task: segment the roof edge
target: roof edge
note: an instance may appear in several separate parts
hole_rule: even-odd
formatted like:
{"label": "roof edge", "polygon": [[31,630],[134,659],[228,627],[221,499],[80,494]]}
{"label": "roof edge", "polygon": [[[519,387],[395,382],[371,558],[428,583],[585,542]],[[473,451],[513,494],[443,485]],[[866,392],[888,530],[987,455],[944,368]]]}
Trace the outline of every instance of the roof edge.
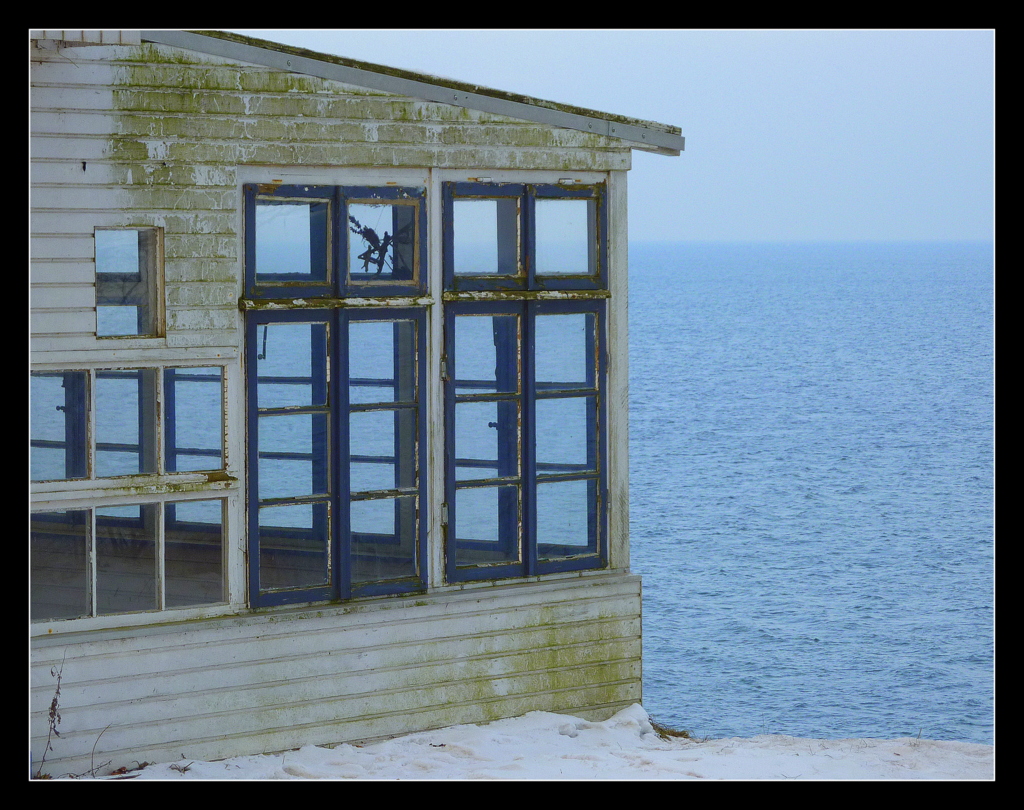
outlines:
{"label": "roof edge", "polygon": [[422,73],[332,55],[222,31],[199,30],[191,31],[154,30],[140,32],[142,41],[167,45],[279,69],[468,108],[606,136],[626,141],[631,147],[677,156],[685,147],[680,127],[568,105]]}

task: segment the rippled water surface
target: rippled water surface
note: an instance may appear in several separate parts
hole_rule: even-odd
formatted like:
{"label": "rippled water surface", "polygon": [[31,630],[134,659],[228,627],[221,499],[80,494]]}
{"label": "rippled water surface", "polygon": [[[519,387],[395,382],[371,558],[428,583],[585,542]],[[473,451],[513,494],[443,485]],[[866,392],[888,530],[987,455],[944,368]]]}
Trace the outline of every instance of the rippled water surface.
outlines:
{"label": "rippled water surface", "polygon": [[659,721],[712,736],[776,733],[823,738],[912,736],[989,743],[993,742],[993,283],[991,246],[978,244],[912,244],[698,245],[633,243],[630,249],[631,540],[633,568],[644,576],[644,705]]}

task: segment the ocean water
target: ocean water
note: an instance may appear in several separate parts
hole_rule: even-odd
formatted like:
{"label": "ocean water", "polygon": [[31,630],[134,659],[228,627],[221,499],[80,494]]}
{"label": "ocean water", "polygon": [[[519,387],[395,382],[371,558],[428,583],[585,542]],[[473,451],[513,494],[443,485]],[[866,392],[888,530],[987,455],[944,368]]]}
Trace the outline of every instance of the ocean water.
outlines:
{"label": "ocean water", "polygon": [[994,732],[994,337],[992,248],[982,243],[703,244],[633,243],[630,248],[630,469],[632,566],[644,579],[644,706],[661,723],[715,737],[768,733],[821,738],[917,736],[992,744]]}

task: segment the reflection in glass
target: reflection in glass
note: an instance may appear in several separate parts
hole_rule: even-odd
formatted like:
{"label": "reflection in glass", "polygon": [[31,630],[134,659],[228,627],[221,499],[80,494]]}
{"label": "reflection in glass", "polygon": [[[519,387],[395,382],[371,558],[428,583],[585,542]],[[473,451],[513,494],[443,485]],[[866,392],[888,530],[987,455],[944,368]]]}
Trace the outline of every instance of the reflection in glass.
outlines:
{"label": "reflection in glass", "polygon": [[164,371],[165,425],[165,467],[168,472],[179,471],[215,470],[223,468],[223,428],[222,424],[223,404],[222,371],[219,367],[199,368],[169,368]]}
{"label": "reflection in glass", "polygon": [[519,356],[518,315],[460,315],[455,317],[454,336],[454,374],[456,394],[482,394],[500,392],[517,392],[519,377]]}
{"label": "reflection in glass", "polygon": [[30,462],[31,480],[56,480],[86,477],[86,395],[87,373],[83,371],[68,372],[33,372],[30,377]]}
{"label": "reflection in glass", "polygon": [[454,256],[454,274],[459,275],[517,275],[519,271],[519,233],[518,198],[501,198],[497,199],[458,199],[453,202]]}
{"label": "reflection in glass", "polygon": [[347,207],[349,234],[348,272],[350,282],[390,280],[413,280],[416,263],[416,217],[417,209],[416,205],[385,202],[375,203],[350,203]]}
{"label": "reflection in glass", "polygon": [[158,585],[156,565],[157,504],[96,507],[96,593],[97,611],[99,615],[132,611],[153,610],[158,608]]}
{"label": "reflection in glass", "polygon": [[349,370],[350,404],[401,402],[412,402],[416,400],[416,324],[412,321],[352,321],[349,325]]}
{"label": "reflection in glass", "polygon": [[394,488],[416,486],[416,411],[411,408],[400,409],[353,412],[350,416],[350,488],[351,492],[389,490]]}
{"label": "reflection in glass", "polygon": [[155,395],[156,369],[135,370],[97,371],[95,379],[95,419],[96,441],[95,471],[97,476],[102,477],[156,472],[156,399]]}
{"label": "reflection in glass", "polygon": [[263,507],[259,508],[259,585],[261,590],[315,586],[328,584],[330,580],[328,510],[326,502]]}
{"label": "reflection in glass", "polygon": [[596,203],[593,199],[560,198],[556,199],[537,199],[535,203],[536,231],[536,257],[535,271],[537,275],[590,275],[595,272],[596,240]]}
{"label": "reflection in glass", "polygon": [[540,399],[536,402],[536,458],[538,474],[596,471],[596,397],[589,396]]}
{"label": "reflection in glass", "polygon": [[519,534],[520,516],[519,487],[513,486],[463,488],[456,490],[455,503],[456,565],[464,565],[514,562],[521,560]]}
{"label": "reflection in glass", "polygon": [[500,401],[496,402],[462,402],[456,404],[454,437],[455,451],[455,474],[457,480],[470,480],[519,475],[519,430],[517,401]]}
{"label": "reflection in glass", "polygon": [[351,570],[353,582],[381,581],[418,575],[417,542],[417,497],[411,495],[395,498],[352,501],[350,514],[352,543]]}
{"label": "reflection in glass", "polygon": [[327,416],[322,413],[308,414],[260,415],[258,425],[259,460],[258,469],[259,499],[307,496],[317,494],[325,494],[328,490],[328,437]]}
{"label": "reflection in glass", "polygon": [[535,372],[538,390],[564,389],[585,387],[594,388],[596,378],[595,325],[596,319],[594,313],[570,313],[564,314],[538,315],[535,319],[536,338],[535,363]]}
{"label": "reflection in glass", "polygon": [[97,229],[94,234],[95,245],[97,336],[156,335],[156,300],[155,283],[157,266],[158,232],[155,228],[139,229]]}
{"label": "reflection in glass", "polygon": [[257,198],[255,210],[255,258],[257,282],[326,282],[328,278],[328,231],[330,204],[325,200],[296,200]]}
{"label": "reflection in glass", "polygon": [[257,403],[258,408],[273,408],[315,406],[327,404],[327,325],[323,323],[268,323],[256,327],[257,351],[257,374],[258,378]]}
{"label": "reflection in glass", "polygon": [[165,503],[165,607],[170,608],[225,602],[223,583],[223,535],[222,500],[203,500]]}
{"label": "reflection in glass", "polygon": [[596,539],[591,528],[593,516],[597,514],[596,493],[596,480],[581,480],[539,483],[537,487],[537,541],[539,557],[547,559],[583,553],[596,553]]}
{"label": "reflection in glass", "polygon": [[90,578],[87,557],[87,535],[90,515],[89,510],[71,510],[67,511],[39,512],[31,514],[30,575],[30,620],[64,619],[89,615],[91,611],[89,582]]}

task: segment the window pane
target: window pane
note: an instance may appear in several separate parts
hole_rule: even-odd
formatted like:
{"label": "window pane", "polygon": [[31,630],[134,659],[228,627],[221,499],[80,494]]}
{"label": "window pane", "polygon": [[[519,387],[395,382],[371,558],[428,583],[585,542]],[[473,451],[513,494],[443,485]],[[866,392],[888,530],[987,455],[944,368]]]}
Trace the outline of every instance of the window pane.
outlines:
{"label": "window pane", "polygon": [[330,580],[328,509],[326,503],[315,503],[265,507],[259,509],[259,586],[261,590],[326,585]]}
{"label": "window pane", "polygon": [[352,203],[348,204],[349,246],[348,266],[350,282],[390,280],[413,280],[416,263],[416,205],[383,203]]}
{"label": "window pane", "polygon": [[412,487],[416,485],[416,455],[417,447],[416,424],[416,413],[414,409],[404,409],[356,412],[350,415],[350,488],[351,492],[387,490],[403,487]]}
{"label": "window pane", "polygon": [[261,409],[325,405],[327,401],[327,324],[320,323],[274,323],[258,325],[256,329],[257,351],[257,407]]}
{"label": "window pane", "polygon": [[96,509],[96,569],[97,611],[99,615],[133,611],[152,610],[158,607],[156,567],[156,510],[159,505],[150,504],[115,507],[101,507]]}
{"label": "window pane", "polygon": [[165,605],[169,608],[225,602],[223,580],[223,537],[222,500],[205,500],[170,503],[165,504]]}
{"label": "window pane", "polygon": [[596,553],[596,533],[593,521],[597,511],[596,491],[597,485],[595,480],[590,480],[540,483],[537,487],[537,545],[539,558],[548,559],[586,553]]}
{"label": "window pane", "polygon": [[520,516],[519,488],[514,486],[457,489],[455,499],[456,565],[470,565],[515,562],[521,559],[519,538]]}
{"label": "window pane", "polygon": [[412,402],[417,400],[416,382],[416,324],[412,321],[351,321],[349,325],[349,382],[350,404],[398,402]]}
{"label": "window pane", "polygon": [[596,380],[595,323],[596,319],[594,313],[572,313],[566,314],[538,315],[535,319],[536,340],[535,363],[535,377],[538,391],[586,387],[594,389]]}
{"label": "window pane", "polygon": [[99,229],[94,232],[95,243],[97,330],[97,336],[156,335],[156,302],[155,287],[158,245],[157,228],[117,230]]}
{"label": "window pane", "polygon": [[519,259],[518,253],[519,231],[518,198],[502,199],[456,199],[453,204],[454,252],[454,272],[458,275],[518,275]]}
{"label": "window pane", "polygon": [[549,474],[596,471],[596,397],[568,397],[564,398],[541,399],[536,402],[536,457],[538,474]]}
{"label": "window pane", "polygon": [[454,373],[456,394],[474,394],[498,392],[517,392],[519,388],[519,360],[518,317],[513,315],[461,315],[454,318]]}
{"label": "window pane", "polygon": [[327,418],[325,414],[290,414],[286,415],[264,415],[259,417],[258,426],[259,434],[258,441],[259,449],[258,482],[260,499],[309,496],[328,492],[328,437]]}
{"label": "window pane", "polygon": [[87,372],[32,373],[30,379],[30,467],[32,480],[54,480],[86,477],[86,394]]}
{"label": "window pane", "polygon": [[417,554],[417,496],[405,496],[400,498],[351,501],[350,524],[352,541],[351,574],[353,582],[377,581],[415,576],[419,568]]}
{"label": "window pane", "polygon": [[30,572],[31,603],[30,614],[33,621],[48,619],[63,619],[88,615],[91,611],[87,553],[88,509],[37,513],[31,514],[31,549]]}
{"label": "window pane", "polygon": [[95,407],[96,451],[95,467],[97,476],[104,477],[156,472],[156,437],[155,368],[126,371],[100,371],[96,373]]}
{"label": "window pane", "polygon": [[222,370],[218,367],[166,369],[164,386],[165,438],[165,466],[167,471],[217,470],[223,467],[222,443],[223,439],[223,421]]}
{"label": "window pane", "polygon": [[535,203],[536,237],[535,271],[537,275],[589,275],[595,272],[596,233],[596,202],[588,199],[537,199]]}
{"label": "window pane", "polygon": [[457,480],[483,479],[504,476],[519,476],[519,449],[518,401],[503,401],[499,402],[467,402],[455,404],[455,476]]}
{"label": "window pane", "polygon": [[328,278],[328,234],[330,203],[324,200],[293,200],[257,198],[255,210],[255,255],[257,283],[326,282]]}

